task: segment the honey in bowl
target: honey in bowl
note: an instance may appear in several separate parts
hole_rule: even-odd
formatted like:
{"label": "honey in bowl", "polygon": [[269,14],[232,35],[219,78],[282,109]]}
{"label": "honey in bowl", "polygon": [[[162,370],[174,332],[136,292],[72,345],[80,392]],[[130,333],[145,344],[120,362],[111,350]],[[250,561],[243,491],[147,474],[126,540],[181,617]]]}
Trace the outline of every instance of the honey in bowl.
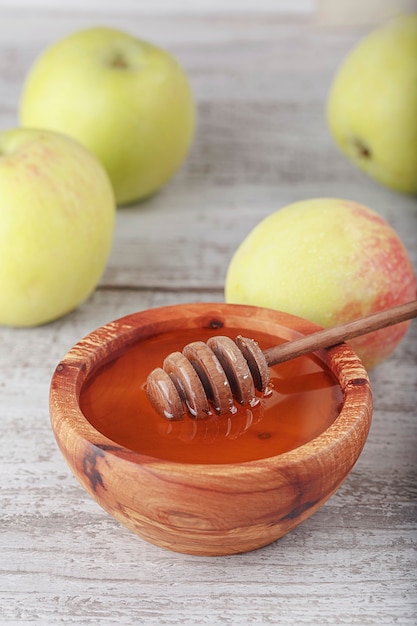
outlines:
{"label": "honey in bowl", "polygon": [[235,554],[264,546],[292,530],[320,508],[345,480],[358,458],[368,435],[372,413],[372,395],[366,369],[346,343],[272,368],[272,391],[249,412],[241,406],[235,413],[195,422],[187,415],[182,422],[170,423],[153,410],[145,394],[144,385],[149,373],[161,365],[167,355],[195,340],[206,340],[210,336],[227,334],[233,338],[240,334],[255,339],[263,351],[278,343],[309,335],[318,329],[312,322],[270,309],[218,303],[197,303],[167,306],[134,313],[100,327],[78,342],[57,366],[51,380],[50,401],[51,424],[58,444],[70,468],[85,489],[105,510],[139,536],[159,546],[188,554],[211,555]]}
{"label": "honey in bowl", "polygon": [[[166,421],[154,411],[145,393],[145,381],[150,371],[161,364],[168,354],[195,340],[205,341],[218,333],[218,329],[199,328],[170,331],[144,339],[132,345],[124,352],[90,375],[82,386],[79,401],[82,412],[94,428],[119,445],[150,457],[183,463],[223,464],[247,462],[278,455],[301,446],[321,434],[332,424],[339,412],[342,401],[342,391],[327,366],[315,355],[303,356],[271,368],[271,380],[268,390],[254,407],[236,405],[236,412],[219,416],[214,414],[206,419],[194,420],[187,415],[180,421]],[[251,334],[263,349],[279,343],[280,339],[258,331]],[[247,330],[236,328],[222,328],[222,333],[233,338],[240,334],[247,334]]]}

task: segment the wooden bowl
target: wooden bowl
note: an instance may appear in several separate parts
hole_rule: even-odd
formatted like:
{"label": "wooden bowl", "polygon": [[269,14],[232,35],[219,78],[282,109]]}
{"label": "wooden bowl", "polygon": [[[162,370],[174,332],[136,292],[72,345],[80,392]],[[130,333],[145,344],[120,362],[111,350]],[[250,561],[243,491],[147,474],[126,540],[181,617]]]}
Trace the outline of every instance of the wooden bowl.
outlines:
{"label": "wooden bowl", "polygon": [[149,542],[179,552],[198,555],[225,555],[247,551],[267,545],[287,533],[315,512],[340,486],[359,457],[369,431],[372,409],[371,389],[366,371],[354,352],[345,344],[315,354],[314,358],[331,371],[340,387],[342,400],[335,419],[323,432],[306,443],[284,453],[247,462],[225,463],[185,463],[153,457],[121,445],[96,429],[80,410],[80,392],[96,374],[141,341],[167,332],[188,329],[211,329],[219,335],[229,328],[243,329],[248,337],[258,331],[285,340],[315,331],[319,327],[307,321],[281,312],[249,306],[204,303],[163,307],[133,314],[110,323],[94,331],[75,345],[57,367],[51,382],[50,399],[51,424],[59,447],[73,473],[90,495],[107,511],[127,527]]}

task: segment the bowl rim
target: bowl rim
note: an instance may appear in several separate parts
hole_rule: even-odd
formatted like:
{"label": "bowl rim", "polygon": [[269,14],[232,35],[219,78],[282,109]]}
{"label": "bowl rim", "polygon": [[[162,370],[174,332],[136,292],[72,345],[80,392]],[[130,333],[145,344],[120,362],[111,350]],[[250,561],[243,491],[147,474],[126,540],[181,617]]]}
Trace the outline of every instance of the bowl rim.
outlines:
{"label": "bowl rim", "polygon": [[299,446],[278,455],[234,463],[184,463],[146,455],[125,447],[109,438],[96,429],[82,412],[79,406],[79,397],[82,386],[86,380],[96,369],[115,358],[131,345],[151,335],[183,328],[184,312],[191,313],[193,321],[214,319],[229,312],[247,318],[255,314],[275,323],[290,335],[301,335],[320,330],[321,326],[295,315],[263,307],[217,302],[197,302],[168,305],[152,308],[122,316],[97,328],[86,335],[71,348],[56,367],[51,380],[49,398],[51,426],[59,446],[64,453],[62,439],[70,434],[126,462],[142,466],[151,464],[163,472],[221,475],[225,474],[263,472],[267,469],[286,467],[314,457],[316,462],[323,455],[340,455],[340,448],[345,444],[347,452],[356,448],[357,430],[362,424],[368,432],[372,413],[372,391],[367,371],[357,355],[346,343],[315,353],[332,371],[343,393],[341,409],[334,421],[318,436]]}

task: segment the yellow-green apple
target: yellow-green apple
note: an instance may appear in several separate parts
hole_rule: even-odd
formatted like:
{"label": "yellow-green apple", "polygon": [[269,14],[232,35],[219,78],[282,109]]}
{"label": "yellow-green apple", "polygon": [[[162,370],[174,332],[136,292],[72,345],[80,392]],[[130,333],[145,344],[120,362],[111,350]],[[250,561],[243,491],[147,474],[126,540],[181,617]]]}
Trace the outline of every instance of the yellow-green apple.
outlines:
{"label": "yellow-green apple", "polygon": [[97,27],[76,32],[60,40],[46,49],[34,63],[25,81],[20,104],[20,121],[23,126],[46,128],[68,134],[77,140],[93,153],[103,164],[113,184],[117,204],[126,204],[142,199],[152,194],[170,179],[184,160],[191,144],[195,126],[195,105],[188,79],[177,61],[166,51],[119,30],[106,27]]}
{"label": "yellow-green apple", "polygon": [[54,132],[19,128],[0,132],[0,317],[0,324],[14,326],[35,326],[58,318],[75,308],[92,293],[98,282],[106,264],[113,240],[115,213],[115,202],[111,184],[104,169],[94,156],[72,139]]}
{"label": "yellow-green apple", "polygon": [[[387,221],[371,209],[351,201],[332,198],[317,198],[294,203],[269,215],[255,226],[234,253],[227,271],[225,287],[226,302],[261,306],[280,310],[304,317],[324,327],[330,327],[414,299],[416,295],[416,280],[411,260],[400,238]],[[369,369],[390,355],[405,333],[408,326],[407,322],[377,331],[351,341],[351,345]]]}
{"label": "yellow-green apple", "polygon": [[361,169],[381,184],[404,193],[417,193],[417,14],[402,16],[374,30],[350,52],[337,72],[329,94],[327,111],[329,127],[334,138],[343,153]]}

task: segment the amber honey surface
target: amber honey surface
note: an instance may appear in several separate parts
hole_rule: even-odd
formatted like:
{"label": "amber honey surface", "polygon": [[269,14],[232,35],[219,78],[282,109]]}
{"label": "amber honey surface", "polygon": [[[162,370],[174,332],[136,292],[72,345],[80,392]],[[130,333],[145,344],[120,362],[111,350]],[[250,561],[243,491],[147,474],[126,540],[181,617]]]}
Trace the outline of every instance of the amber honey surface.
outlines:
{"label": "amber honey surface", "polygon": [[[141,341],[91,376],[81,389],[80,406],[85,416],[96,429],[119,445],[156,458],[187,463],[203,463],[207,464],[244,462],[276,455],[298,447],[322,433],[337,418],[343,394],[329,370],[314,356],[301,357],[271,368],[271,383],[269,391],[255,408],[238,406],[237,413],[223,416],[213,416],[203,420],[194,420],[186,415],[182,421],[169,422],[158,415],[149,404],[145,391],[145,381],[151,370],[162,365],[164,358],[171,352],[182,349],[190,341],[207,339],[216,334],[226,334],[233,338],[239,334],[248,335],[248,330],[232,329],[211,330],[199,328],[163,334]],[[278,338],[253,331],[251,335],[263,349],[281,342]]]}

